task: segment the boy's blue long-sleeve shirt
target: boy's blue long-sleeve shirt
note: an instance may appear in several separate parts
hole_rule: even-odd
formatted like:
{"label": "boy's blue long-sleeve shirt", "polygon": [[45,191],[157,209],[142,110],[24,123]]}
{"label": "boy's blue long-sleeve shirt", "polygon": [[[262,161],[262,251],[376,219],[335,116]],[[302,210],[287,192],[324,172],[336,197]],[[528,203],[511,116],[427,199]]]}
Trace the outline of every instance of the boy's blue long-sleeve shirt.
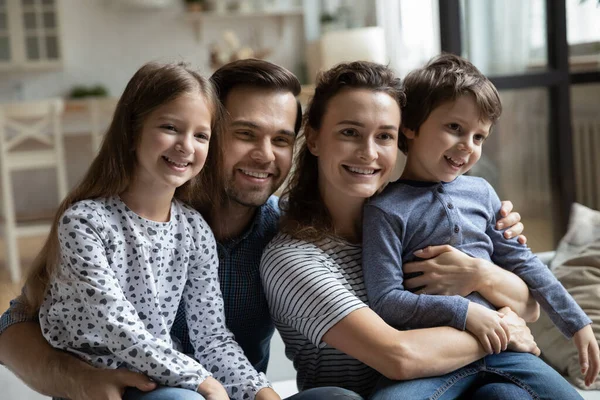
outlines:
{"label": "boy's blue long-sleeve shirt", "polygon": [[565,336],[570,337],[591,321],[551,272],[526,246],[518,243],[516,239],[507,240],[503,236],[503,231],[495,229],[496,219],[501,206],[500,200],[492,187],[483,178],[461,176],[449,183],[435,183],[400,180],[389,184],[383,192],[374,198],[365,206],[363,226],[363,266],[365,282],[370,305],[386,322],[399,329],[410,329],[441,326],[451,326],[461,330],[465,329],[469,299],[494,309],[492,305],[475,292],[464,298],[460,296],[418,295],[404,289],[403,263],[419,260],[413,253],[430,245],[448,244],[473,257],[485,259],[516,274],[527,284],[532,294]]}

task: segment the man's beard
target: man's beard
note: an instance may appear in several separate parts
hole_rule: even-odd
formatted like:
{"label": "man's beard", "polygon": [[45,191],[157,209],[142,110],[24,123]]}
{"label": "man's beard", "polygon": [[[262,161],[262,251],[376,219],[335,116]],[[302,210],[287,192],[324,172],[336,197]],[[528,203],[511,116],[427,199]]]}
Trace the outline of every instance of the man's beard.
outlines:
{"label": "man's beard", "polygon": [[266,203],[271,194],[275,192],[276,188],[270,186],[266,188],[254,187],[250,188],[250,190],[238,190],[231,180],[225,184],[225,194],[227,202],[233,202],[246,207],[259,207]]}

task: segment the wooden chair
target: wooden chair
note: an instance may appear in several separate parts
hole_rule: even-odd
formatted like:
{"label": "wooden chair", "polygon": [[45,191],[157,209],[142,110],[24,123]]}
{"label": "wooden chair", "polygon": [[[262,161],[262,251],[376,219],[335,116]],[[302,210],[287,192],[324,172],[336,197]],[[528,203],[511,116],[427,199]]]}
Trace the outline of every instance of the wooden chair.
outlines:
{"label": "wooden chair", "polygon": [[[26,236],[35,236],[49,232],[50,224],[17,225],[12,179],[11,172],[47,168],[54,168],[56,171],[59,202],[67,195],[67,182],[61,117],[64,110],[64,102],[59,98],[30,102],[5,104],[0,105],[0,169],[2,184],[2,196],[4,220],[4,240],[6,248],[6,263],[10,271],[10,275],[13,282],[20,282],[21,272],[18,245],[18,238]],[[32,140],[45,146],[41,149],[30,150],[24,149],[19,149],[19,145]]]}
{"label": "wooden chair", "polygon": [[99,98],[91,98],[87,100],[91,126],[90,130],[92,147],[92,154],[95,156],[100,148],[104,135],[108,128],[112,120],[112,118],[118,102],[118,98],[111,97]]}

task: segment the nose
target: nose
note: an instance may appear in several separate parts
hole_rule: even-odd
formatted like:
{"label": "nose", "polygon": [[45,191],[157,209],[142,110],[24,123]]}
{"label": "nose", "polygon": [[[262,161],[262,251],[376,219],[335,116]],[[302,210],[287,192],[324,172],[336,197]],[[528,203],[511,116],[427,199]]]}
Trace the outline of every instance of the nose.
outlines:
{"label": "nose", "polygon": [[193,142],[195,139],[193,134],[185,134],[179,136],[178,141],[176,144],[175,149],[182,154],[187,155],[191,154],[195,151],[194,150]]}
{"label": "nose", "polygon": [[363,142],[358,150],[358,154],[361,159],[365,161],[372,161],[377,158],[377,150],[373,139],[367,138],[367,140]]}
{"label": "nose", "polygon": [[251,159],[259,163],[267,163],[275,161],[275,155],[273,149],[272,143],[271,143],[270,139],[266,138],[264,140],[257,142],[252,150],[251,155]]}
{"label": "nose", "polygon": [[473,152],[474,145],[471,137],[467,135],[465,135],[465,137],[459,142],[458,147],[459,150],[465,152],[469,153],[469,154]]}

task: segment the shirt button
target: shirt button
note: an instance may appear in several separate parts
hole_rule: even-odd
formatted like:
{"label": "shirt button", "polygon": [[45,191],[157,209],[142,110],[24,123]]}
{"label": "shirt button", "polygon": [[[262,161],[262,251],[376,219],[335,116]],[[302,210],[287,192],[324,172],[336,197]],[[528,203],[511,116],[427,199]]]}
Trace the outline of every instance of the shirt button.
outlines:
{"label": "shirt button", "polygon": [[450,203],[447,205],[448,209],[453,209],[454,207],[452,203]]}
{"label": "shirt button", "polygon": [[459,233],[460,229],[458,225],[455,225],[454,230],[455,233]]}
{"label": "shirt button", "polygon": [[445,190],[441,187],[438,187],[437,190],[439,193],[443,193],[444,191]]}

